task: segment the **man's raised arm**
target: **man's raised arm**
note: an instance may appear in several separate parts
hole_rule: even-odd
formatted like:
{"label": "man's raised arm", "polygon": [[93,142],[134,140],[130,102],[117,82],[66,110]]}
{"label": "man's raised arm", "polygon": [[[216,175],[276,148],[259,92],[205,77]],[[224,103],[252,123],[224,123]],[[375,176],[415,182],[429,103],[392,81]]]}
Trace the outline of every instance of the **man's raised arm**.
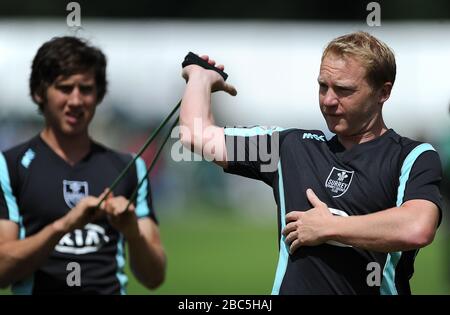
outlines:
{"label": "man's raised arm", "polygon": [[[218,91],[224,91],[233,96],[237,94],[236,89],[232,86],[226,83],[222,77],[216,72],[211,70],[207,70],[197,65],[190,65],[183,68],[182,76],[187,82],[181,105],[180,120],[180,138],[184,146],[214,162],[223,168],[227,168],[227,158],[224,134],[224,129],[215,125],[211,107],[211,93]],[[200,57],[211,65],[215,65],[215,61],[206,56]],[[224,65],[218,65],[217,69],[224,70]]]}

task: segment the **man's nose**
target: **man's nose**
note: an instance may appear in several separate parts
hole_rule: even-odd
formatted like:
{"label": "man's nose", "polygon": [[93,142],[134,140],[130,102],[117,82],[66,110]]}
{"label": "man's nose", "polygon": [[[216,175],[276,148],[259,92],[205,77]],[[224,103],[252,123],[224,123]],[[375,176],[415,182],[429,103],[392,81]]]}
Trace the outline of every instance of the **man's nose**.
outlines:
{"label": "man's nose", "polygon": [[327,106],[337,106],[339,103],[338,98],[335,92],[330,88],[329,88],[323,97],[322,101],[322,105]]}
{"label": "man's nose", "polygon": [[69,97],[68,104],[72,106],[79,106],[83,104],[82,96],[78,87],[79,86],[75,86],[72,91]]}

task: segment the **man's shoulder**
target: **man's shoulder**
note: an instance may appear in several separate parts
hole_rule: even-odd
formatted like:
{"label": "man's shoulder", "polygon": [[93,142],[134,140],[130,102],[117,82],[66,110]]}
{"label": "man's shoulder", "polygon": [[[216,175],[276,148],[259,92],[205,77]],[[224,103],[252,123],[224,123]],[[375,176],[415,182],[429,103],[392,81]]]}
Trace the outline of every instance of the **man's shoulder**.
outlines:
{"label": "man's shoulder", "polygon": [[7,163],[21,162],[21,163],[26,165],[28,163],[33,159],[36,154],[36,151],[39,150],[39,140],[38,136],[35,136],[25,141],[5,150],[1,152],[3,156]]}
{"label": "man's shoulder", "polygon": [[319,138],[320,141],[326,141],[325,134],[320,130],[313,130],[303,129],[292,127],[269,126],[261,125],[256,125],[252,126],[246,126],[224,127],[225,135],[230,136],[249,136],[272,135],[278,133],[282,136],[285,136],[292,133],[297,134],[306,139],[314,139]]}
{"label": "man's shoulder", "polygon": [[328,141],[323,131],[314,129],[287,128],[280,133],[280,143],[284,145],[301,144],[311,145],[314,146],[319,145]]}
{"label": "man's shoulder", "polygon": [[400,148],[402,157],[405,158],[409,155],[413,154],[418,155],[424,152],[429,151],[433,151],[437,154],[436,150],[431,144],[426,142],[422,140],[418,140],[403,136],[394,132],[391,137]]}
{"label": "man's shoulder", "polygon": [[224,132],[226,136],[239,136],[248,137],[257,136],[272,135],[279,132],[286,130],[286,128],[276,126],[256,125],[251,126],[228,126],[224,127]]}
{"label": "man's shoulder", "polygon": [[328,140],[327,139],[323,131],[314,129],[309,130],[307,129],[291,128],[293,129],[289,129],[284,132],[284,136],[288,135],[289,134],[295,134],[295,136],[299,136],[301,140],[309,141],[310,140],[321,142],[325,142]]}
{"label": "man's shoulder", "polygon": [[392,132],[390,138],[395,141],[391,141],[391,145],[397,147],[389,150],[392,151],[397,151],[399,166],[402,170],[414,167],[422,169],[434,169],[438,170],[441,169],[440,157],[438,153],[432,145],[422,140],[417,140]]}

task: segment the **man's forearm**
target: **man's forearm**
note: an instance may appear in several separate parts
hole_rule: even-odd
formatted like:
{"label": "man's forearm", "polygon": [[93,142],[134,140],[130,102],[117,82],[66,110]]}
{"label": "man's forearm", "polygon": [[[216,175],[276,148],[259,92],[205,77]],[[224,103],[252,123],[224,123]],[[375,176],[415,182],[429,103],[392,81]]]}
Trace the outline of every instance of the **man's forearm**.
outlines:
{"label": "man's forearm", "polygon": [[404,251],[420,248],[430,243],[434,234],[430,231],[425,231],[421,223],[428,219],[424,217],[429,214],[424,211],[421,213],[420,209],[414,209],[402,207],[395,207],[374,213],[365,215],[343,217],[333,216],[328,239],[334,240],[349,245],[367,250],[383,252]]}
{"label": "man's forearm", "polygon": [[[203,133],[205,129],[214,124],[214,121],[211,109],[211,87],[206,78],[200,74],[192,76],[188,81],[181,105],[180,115],[181,137],[183,144],[190,146],[194,145],[195,152],[201,153],[203,148]],[[187,128],[187,131],[182,129]]]}
{"label": "man's forearm", "polygon": [[11,284],[27,277],[33,273],[48,257],[61,238],[65,233],[62,228],[56,222],[48,225],[36,234],[21,240],[6,241],[0,244],[0,287],[5,287]]}
{"label": "man's forearm", "polygon": [[140,236],[133,239],[127,239],[131,268],[136,277],[146,286],[151,289],[158,287],[164,280],[166,264],[166,260],[164,252],[161,246],[154,244],[143,236]]}

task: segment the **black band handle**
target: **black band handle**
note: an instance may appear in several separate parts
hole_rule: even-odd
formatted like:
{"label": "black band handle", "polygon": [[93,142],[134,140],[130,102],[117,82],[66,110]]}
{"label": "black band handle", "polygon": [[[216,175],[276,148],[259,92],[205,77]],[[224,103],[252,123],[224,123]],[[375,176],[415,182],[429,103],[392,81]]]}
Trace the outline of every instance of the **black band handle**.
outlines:
{"label": "black band handle", "polygon": [[222,76],[225,81],[229,75],[225,73],[225,72],[211,65],[203,59],[201,58],[197,55],[191,52],[189,52],[186,56],[182,64],[183,68],[189,65],[190,65],[194,64],[202,67],[205,69],[211,70],[215,71]]}

